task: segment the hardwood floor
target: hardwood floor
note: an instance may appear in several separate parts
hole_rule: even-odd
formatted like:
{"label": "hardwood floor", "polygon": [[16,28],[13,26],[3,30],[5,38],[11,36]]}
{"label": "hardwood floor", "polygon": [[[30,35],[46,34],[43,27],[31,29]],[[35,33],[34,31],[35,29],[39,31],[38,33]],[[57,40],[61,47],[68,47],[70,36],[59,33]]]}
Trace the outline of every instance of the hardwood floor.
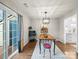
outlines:
{"label": "hardwood floor", "polygon": [[[61,42],[57,42],[56,40],[56,44],[62,52],[66,55],[68,59],[77,59],[76,56],[77,56],[75,50],[75,48],[71,45],[73,44],[62,44]],[[36,42],[30,42],[24,47],[24,51],[20,53],[19,53],[12,58],[13,59],[31,59],[32,54],[36,44]]]}
{"label": "hardwood floor", "polygon": [[24,48],[23,52],[17,54],[11,59],[31,59],[32,54],[36,44],[36,42],[29,42]]}
{"label": "hardwood floor", "polygon": [[67,43],[69,44],[64,44],[58,41],[56,41],[56,44],[60,49],[68,58],[69,59],[77,59],[77,57],[76,48],[72,46],[74,44],[71,44]]}
{"label": "hardwood floor", "polygon": [[2,55],[3,50],[2,47],[0,47],[0,59],[2,59],[2,58],[3,53]]}

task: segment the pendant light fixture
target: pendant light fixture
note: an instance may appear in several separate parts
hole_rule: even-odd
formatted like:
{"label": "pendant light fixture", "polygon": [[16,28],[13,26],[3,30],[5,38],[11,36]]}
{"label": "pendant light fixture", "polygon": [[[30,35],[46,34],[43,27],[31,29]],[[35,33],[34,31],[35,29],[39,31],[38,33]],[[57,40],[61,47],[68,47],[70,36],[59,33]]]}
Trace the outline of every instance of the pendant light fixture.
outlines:
{"label": "pendant light fixture", "polygon": [[51,18],[47,17],[47,11],[45,11],[44,14],[45,15],[43,19],[43,24],[49,24],[50,23],[50,19]]}

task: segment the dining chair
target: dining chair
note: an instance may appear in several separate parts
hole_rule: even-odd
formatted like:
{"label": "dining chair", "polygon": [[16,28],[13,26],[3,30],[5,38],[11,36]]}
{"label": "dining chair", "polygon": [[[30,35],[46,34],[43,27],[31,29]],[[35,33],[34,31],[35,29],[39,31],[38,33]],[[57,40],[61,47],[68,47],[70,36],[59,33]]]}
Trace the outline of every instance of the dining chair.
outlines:
{"label": "dining chair", "polygon": [[52,41],[46,40],[48,41],[44,41],[43,48],[44,46],[44,58],[45,56],[45,50],[48,49],[49,49],[50,57],[50,59],[51,59],[51,49]]}

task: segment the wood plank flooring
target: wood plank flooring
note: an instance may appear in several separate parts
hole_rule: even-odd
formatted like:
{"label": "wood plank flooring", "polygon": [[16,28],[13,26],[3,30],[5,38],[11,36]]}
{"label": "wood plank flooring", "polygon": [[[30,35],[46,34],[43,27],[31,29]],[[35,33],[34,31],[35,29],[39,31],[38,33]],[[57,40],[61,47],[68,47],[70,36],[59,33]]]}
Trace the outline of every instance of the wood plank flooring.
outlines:
{"label": "wood plank flooring", "polygon": [[72,46],[72,44],[67,43],[69,44],[62,44],[61,42],[57,41],[56,40],[56,44],[60,49],[68,58],[69,59],[77,59],[77,57],[76,48]]}
{"label": "wood plank flooring", "polygon": [[3,48],[1,46],[0,49],[0,59],[2,59],[2,54],[3,56],[2,51],[3,53]]}
{"label": "wood plank flooring", "polygon": [[[19,53],[12,58],[13,59],[31,59],[32,54],[36,44],[36,42],[30,42],[24,47],[24,51],[20,53]],[[76,56],[77,56],[75,50],[76,49],[72,46],[70,45],[72,44],[63,44],[60,42],[56,42],[56,44],[59,48],[68,58],[69,59],[77,59]]]}
{"label": "wood plank flooring", "polygon": [[35,42],[29,42],[24,48],[23,52],[17,54],[11,59],[31,59],[32,54],[36,44],[36,40]]}

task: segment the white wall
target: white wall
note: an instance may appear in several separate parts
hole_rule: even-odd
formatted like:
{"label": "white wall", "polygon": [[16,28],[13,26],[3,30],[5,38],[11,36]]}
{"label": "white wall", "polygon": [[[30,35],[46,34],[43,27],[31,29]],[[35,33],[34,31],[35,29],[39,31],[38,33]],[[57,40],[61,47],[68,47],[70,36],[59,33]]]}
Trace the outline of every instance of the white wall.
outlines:
{"label": "white wall", "polygon": [[28,27],[30,26],[30,22],[29,18],[25,15],[23,15],[23,21],[24,25],[23,23],[24,27],[24,38],[25,46],[28,42]]}
{"label": "white wall", "polygon": [[[51,18],[50,23],[48,26],[48,30],[49,32],[48,33],[53,35],[57,40],[58,38],[58,29],[59,31],[58,26],[58,20],[56,19],[52,19]],[[32,20],[31,26],[32,24],[33,29],[37,31],[37,34],[41,33],[40,32],[40,30],[42,26],[42,19],[34,19],[36,20]]]}
{"label": "white wall", "polygon": [[59,29],[58,24],[59,26],[58,19],[51,19],[51,21],[48,27],[49,33],[50,34],[51,34],[57,39],[58,39],[58,35],[59,31],[58,32]]}
{"label": "white wall", "polygon": [[13,10],[17,13],[21,14],[23,17],[24,27],[23,25],[24,29],[24,41],[26,45],[28,41],[28,28],[30,25],[30,20],[27,15],[23,10],[23,9],[19,4],[18,2],[16,5],[16,2],[11,1],[13,0],[0,0],[0,2],[4,4]]}
{"label": "white wall", "polygon": [[60,41],[64,42],[64,19],[59,19],[59,26],[58,24],[59,28],[59,36],[58,34],[59,38],[59,42]]}

